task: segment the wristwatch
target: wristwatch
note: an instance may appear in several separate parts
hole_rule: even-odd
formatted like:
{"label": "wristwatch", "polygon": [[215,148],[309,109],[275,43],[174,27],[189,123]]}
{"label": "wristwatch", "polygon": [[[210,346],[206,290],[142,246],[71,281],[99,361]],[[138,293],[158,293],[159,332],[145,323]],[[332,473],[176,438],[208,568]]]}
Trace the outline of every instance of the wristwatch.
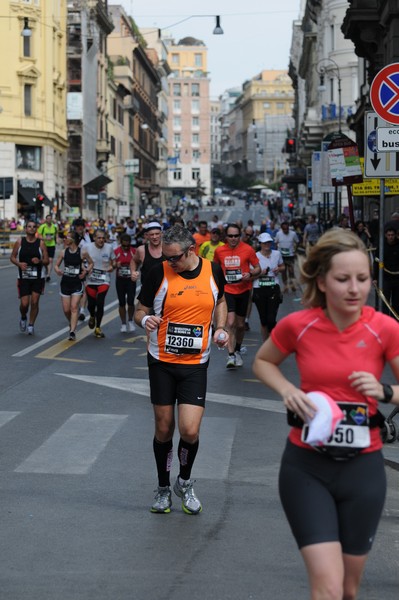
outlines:
{"label": "wristwatch", "polygon": [[391,385],[382,383],[384,398],[380,400],[381,402],[386,403],[390,403],[392,399],[394,393],[393,389]]}

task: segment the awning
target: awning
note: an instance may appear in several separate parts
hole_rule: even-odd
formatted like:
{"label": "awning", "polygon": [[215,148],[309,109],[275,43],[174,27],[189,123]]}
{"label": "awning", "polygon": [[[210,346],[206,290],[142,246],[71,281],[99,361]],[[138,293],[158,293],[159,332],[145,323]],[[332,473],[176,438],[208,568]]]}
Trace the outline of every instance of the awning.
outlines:
{"label": "awning", "polygon": [[112,182],[112,179],[103,174],[101,174],[85,184],[84,183],[84,187],[88,193],[97,193],[102,190],[105,186]]}
{"label": "awning", "polygon": [[39,194],[44,197],[44,204],[49,207],[52,207],[52,202],[46,195],[43,190],[43,182],[37,182],[33,180],[22,180],[22,183],[18,181],[18,201],[21,206],[25,208],[34,208],[36,205],[36,196]]}

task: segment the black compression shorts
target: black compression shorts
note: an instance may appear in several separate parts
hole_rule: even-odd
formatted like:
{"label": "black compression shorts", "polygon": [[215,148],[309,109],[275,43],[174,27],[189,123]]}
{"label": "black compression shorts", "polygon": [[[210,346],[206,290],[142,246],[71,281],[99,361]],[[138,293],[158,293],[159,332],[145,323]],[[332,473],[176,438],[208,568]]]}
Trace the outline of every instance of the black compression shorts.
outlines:
{"label": "black compression shorts", "polygon": [[136,282],[133,282],[130,278],[116,277],[116,288],[119,304],[120,307],[130,306],[134,306],[134,303],[136,291]]}
{"label": "black compression shorts", "polygon": [[173,405],[177,402],[179,404],[187,404],[199,406],[204,406],[205,402],[207,382],[207,370],[204,365],[196,365],[192,366],[172,364],[160,361],[153,361],[150,356],[149,361],[149,376],[151,395],[151,403],[157,405]]}
{"label": "black compression shorts", "polygon": [[382,453],[379,451],[360,454],[347,461],[336,461],[315,451],[298,447],[288,441],[282,460],[279,479],[280,496],[285,513],[299,548],[325,542],[340,542],[344,553],[351,555],[366,555],[371,548],[383,507],[386,493],[386,478]]}
{"label": "black compression shorts", "polygon": [[248,304],[250,299],[250,289],[240,294],[232,294],[225,291],[225,296],[228,309],[228,312],[234,312],[238,316],[245,317],[247,313]]}

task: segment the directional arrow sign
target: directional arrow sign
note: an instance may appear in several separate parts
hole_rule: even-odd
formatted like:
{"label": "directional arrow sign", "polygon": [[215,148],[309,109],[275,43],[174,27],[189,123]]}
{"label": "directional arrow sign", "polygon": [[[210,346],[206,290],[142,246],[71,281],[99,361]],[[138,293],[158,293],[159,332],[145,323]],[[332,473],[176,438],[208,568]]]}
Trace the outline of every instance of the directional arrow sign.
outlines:
{"label": "directional arrow sign", "polygon": [[382,119],[373,111],[366,112],[365,141],[364,147],[365,149],[365,156],[364,177],[376,178],[397,177],[399,172],[399,152],[390,152],[378,153],[377,148],[376,140],[377,134],[377,128],[382,127],[388,127],[391,125]]}

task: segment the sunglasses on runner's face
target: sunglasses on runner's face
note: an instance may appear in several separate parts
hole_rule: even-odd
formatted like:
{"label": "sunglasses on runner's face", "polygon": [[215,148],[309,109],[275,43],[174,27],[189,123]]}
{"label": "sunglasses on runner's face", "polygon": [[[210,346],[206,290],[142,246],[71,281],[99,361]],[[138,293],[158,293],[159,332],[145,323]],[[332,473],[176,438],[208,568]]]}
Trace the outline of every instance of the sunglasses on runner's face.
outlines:
{"label": "sunglasses on runner's face", "polygon": [[182,254],[172,256],[170,257],[166,257],[166,261],[169,262],[171,262],[173,264],[178,262],[187,252],[186,250],[185,252],[181,253]]}
{"label": "sunglasses on runner's face", "polygon": [[238,238],[241,236],[238,234],[227,234],[227,237],[230,238]]}

